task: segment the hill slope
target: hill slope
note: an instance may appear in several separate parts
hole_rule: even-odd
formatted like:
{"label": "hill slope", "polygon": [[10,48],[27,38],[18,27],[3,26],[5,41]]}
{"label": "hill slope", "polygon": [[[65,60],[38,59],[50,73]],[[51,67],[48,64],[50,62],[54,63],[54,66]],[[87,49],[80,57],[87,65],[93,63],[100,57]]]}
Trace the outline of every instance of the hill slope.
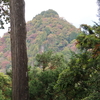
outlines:
{"label": "hill slope", "polygon": [[[71,24],[62,18],[60,18],[58,14],[54,11],[50,9],[51,10],[44,11],[40,13],[41,14],[35,16],[32,20],[27,23],[27,51],[28,53],[29,65],[33,66],[32,65],[34,64],[34,60],[37,53],[40,53],[45,51],[50,50],[54,51],[55,53],[60,52],[64,53],[63,54],[68,56],[69,50],[69,48],[74,49],[72,48],[76,49],[75,48],[72,43],[73,43],[72,41],[77,37],[78,33],[78,29],[77,29]],[[10,49],[10,36],[7,32],[0,40],[0,68],[6,68],[8,69],[11,65],[11,61],[10,54],[11,56]]]}

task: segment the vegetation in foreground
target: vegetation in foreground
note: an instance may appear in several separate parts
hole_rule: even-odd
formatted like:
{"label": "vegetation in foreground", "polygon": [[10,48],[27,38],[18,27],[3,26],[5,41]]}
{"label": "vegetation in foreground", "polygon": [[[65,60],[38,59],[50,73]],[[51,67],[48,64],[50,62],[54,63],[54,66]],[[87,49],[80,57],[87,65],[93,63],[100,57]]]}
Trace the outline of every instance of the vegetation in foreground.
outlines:
{"label": "vegetation in foreground", "polygon": [[[29,79],[29,88],[30,100],[100,100],[100,83],[99,85],[100,79],[100,36],[99,34],[100,30],[100,26],[98,25],[94,25],[93,27],[85,25],[80,26],[84,29],[84,33],[82,32],[80,36],[77,37],[77,47],[80,51],[80,52],[76,54],[73,52],[72,51],[72,56],[69,62],[66,62],[63,55],[59,54],[54,54],[54,53],[50,51],[42,53],[37,55],[36,58],[35,66],[33,67],[29,67],[29,73],[28,71]],[[11,100],[11,73],[8,73],[8,75],[3,75],[5,74],[0,73],[0,100]],[[87,36],[87,32],[89,33]],[[91,33],[92,31],[92,35]]]}

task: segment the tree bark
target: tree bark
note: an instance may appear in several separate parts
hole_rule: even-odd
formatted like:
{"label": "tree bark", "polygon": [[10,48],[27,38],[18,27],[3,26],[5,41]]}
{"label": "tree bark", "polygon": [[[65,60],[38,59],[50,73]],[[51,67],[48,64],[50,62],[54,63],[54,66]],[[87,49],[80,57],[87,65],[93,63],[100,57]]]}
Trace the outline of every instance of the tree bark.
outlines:
{"label": "tree bark", "polygon": [[27,67],[27,57],[26,40],[26,31],[25,14],[25,5],[24,0],[10,0],[10,12],[11,16],[10,14],[11,26],[11,50],[12,66],[12,100],[28,100],[29,96],[28,98],[28,81],[27,70],[28,72]]}

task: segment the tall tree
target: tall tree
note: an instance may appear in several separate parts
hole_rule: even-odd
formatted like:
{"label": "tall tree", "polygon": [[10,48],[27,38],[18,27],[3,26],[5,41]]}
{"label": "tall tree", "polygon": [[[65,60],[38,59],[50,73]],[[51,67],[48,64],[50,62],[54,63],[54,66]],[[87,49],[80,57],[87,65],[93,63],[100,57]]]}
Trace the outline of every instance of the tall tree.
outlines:
{"label": "tall tree", "polygon": [[10,13],[11,17],[10,15],[11,25],[11,49],[12,65],[12,79],[13,77],[12,82],[12,100],[28,100],[28,84],[27,67],[27,59],[26,42],[26,31],[25,14],[25,4],[24,0],[10,0]]}

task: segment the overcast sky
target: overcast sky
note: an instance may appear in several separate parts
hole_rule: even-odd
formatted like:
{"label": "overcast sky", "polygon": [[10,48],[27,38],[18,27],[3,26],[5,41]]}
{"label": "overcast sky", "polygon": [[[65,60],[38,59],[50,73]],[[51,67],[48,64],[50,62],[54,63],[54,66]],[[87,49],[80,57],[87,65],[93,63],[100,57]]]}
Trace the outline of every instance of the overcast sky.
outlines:
{"label": "overcast sky", "polygon": [[[26,5],[25,12],[26,10],[25,14],[26,12],[25,19],[26,17],[26,22],[32,20],[35,16],[43,11],[45,11],[49,9],[53,9],[54,10],[58,13],[60,17],[62,17],[67,20],[67,21],[71,23],[78,28],[79,28],[80,24],[84,24],[82,23],[91,25],[93,24],[93,20],[94,21],[98,22],[97,12],[98,8],[97,4],[97,0],[25,0]],[[6,30],[1,30],[0,28],[0,35],[1,37],[3,33],[7,32],[7,27]]]}

